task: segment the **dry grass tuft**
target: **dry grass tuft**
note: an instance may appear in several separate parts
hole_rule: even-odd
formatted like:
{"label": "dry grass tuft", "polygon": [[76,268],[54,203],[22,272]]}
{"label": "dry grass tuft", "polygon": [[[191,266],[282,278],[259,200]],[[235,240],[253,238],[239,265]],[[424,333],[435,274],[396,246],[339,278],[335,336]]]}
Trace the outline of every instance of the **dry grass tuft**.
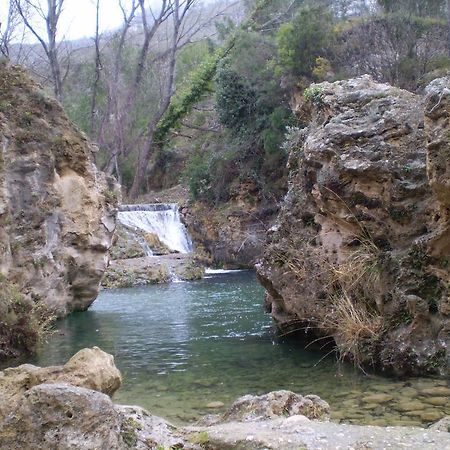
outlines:
{"label": "dry grass tuft", "polygon": [[331,267],[332,283],[348,293],[355,293],[359,296],[362,295],[368,299],[373,295],[374,289],[379,282],[380,276],[379,260],[380,256],[380,251],[371,239],[358,239],[360,243],[358,248],[353,250],[349,253],[346,261]]}
{"label": "dry grass tuft", "polygon": [[345,290],[331,297],[331,306],[330,310],[321,323],[321,328],[328,330],[334,338],[339,349],[340,359],[351,359],[357,365],[361,365],[362,362],[366,360],[365,350],[369,344],[377,340],[382,332],[382,322],[381,317],[376,310],[369,307],[363,299],[358,302],[351,298]]}

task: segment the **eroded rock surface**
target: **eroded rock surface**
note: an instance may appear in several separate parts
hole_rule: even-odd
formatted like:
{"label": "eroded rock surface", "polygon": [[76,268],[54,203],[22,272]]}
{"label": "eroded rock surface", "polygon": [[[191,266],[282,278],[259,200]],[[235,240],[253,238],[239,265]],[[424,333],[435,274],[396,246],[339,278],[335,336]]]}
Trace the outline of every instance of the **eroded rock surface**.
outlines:
{"label": "eroded rock surface", "polygon": [[63,383],[40,384],[31,388],[20,399],[18,404],[11,414],[0,424],[0,449],[84,449],[88,450],[97,449],[107,450],[124,448],[119,431],[121,424],[119,414],[108,396],[99,392]]}
{"label": "eroded rock surface", "polygon": [[120,372],[115,366],[113,357],[97,347],[83,349],[78,352],[63,366],[51,366],[43,368],[28,364],[6,369],[0,373],[0,422],[13,408],[26,391],[35,386],[45,383],[63,383],[94,390],[111,395],[121,386],[122,379]]}
{"label": "eroded rock surface", "polygon": [[222,266],[228,268],[253,268],[257,260],[262,256],[267,229],[274,223],[278,209],[273,205],[265,207],[258,203],[256,192],[249,187],[248,197],[243,198],[239,197],[232,200],[220,209],[212,209],[211,206],[200,203],[196,203],[180,210],[198,252],[205,255],[205,260],[209,265]]}
{"label": "eroded rock surface", "polygon": [[342,356],[398,374],[443,373],[448,370],[450,313],[449,308],[449,149],[450,79],[435,80],[428,88],[426,98],[383,84],[375,83],[368,75],[356,79],[312,86],[305,102],[298,107],[297,114],[310,125],[298,134],[298,143],[292,150],[289,161],[291,173],[290,187],[276,225],[270,230],[265,254],[258,267],[259,277],[267,291],[266,305],[279,325],[312,330],[316,336],[333,336]]}
{"label": "eroded rock surface", "polygon": [[261,396],[246,395],[236,400],[228,411],[221,418],[222,421],[250,421],[266,419],[272,419],[278,417],[286,417],[294,415],[302,415],[312,419],[327,419],[329,416],[330,408],[327,402],[315,395],[309,395],[303,396],[290,391],[283,390],[279,391],[274,391]]}
{"label": "eroded rock surface", "polygon": [[47,97],[41,89],[19,68],[1,62],[0,70],[0,272],[8,283],[13,283],[21,293],[37,302],[43,302],[60,317],[69,312],[86,309],[97,296],[100,281],[108,261],[108,252],[115,226],[115,214],[117,199],[116,185],[95,168],[92,156],[96,149],[89,143],[84,135],[70,122],[59,104]]}

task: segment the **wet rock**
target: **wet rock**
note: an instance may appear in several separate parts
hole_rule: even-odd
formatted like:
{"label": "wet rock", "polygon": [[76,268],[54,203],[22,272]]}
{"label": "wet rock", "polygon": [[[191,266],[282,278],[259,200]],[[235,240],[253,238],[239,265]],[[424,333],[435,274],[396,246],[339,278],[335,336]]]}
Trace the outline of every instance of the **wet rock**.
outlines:
{"label": "wet rock", "polygon": [[440,420],[444,415],[444,413],[440,411],[436,410],[426,410],[421,413],[420,417],[423,422],[434,422]]}
{"label": "wet rock", "polygon": [[213,409],[221,408],[225,406],[223,402],[218,401],[214,401],[207,404],[206,403],[206,408]]}
{"label": "wet rock", "polygon": [[259,277],[266,290],[266,306],[281,329],[310,327],[318,337],[332,335],[343,357],[396,374],[445,374],[448,368],[450,341],[450,266],[447,262],[450,251],[450,187],[448,143],[450,104],[450,77],[435,81],[428,87],[426,98],[374,81],[369,76],[313,86],[320,94],[320,102],[305,101],[295,111],[309,127],[298,132],[300,145],[292,149],[288,163],[291,173],[289,188],[276,223],[268,232],[265,252],[257,267]]}
{"label": "wet rock", "polygon": [[396,410],[405,412],[410,411],[417,411],[425,409],[425,405],[422,402],[418,401],[410,401],[406,402],[401,402],[393,406]]}
{"label": "wet rock", "polygon": [[450,395],[450,388],[443,386],[434,386],[436,387],[425,388],[427,389],[422,389],[420,392],[421,395],[426,396],[436,397],[439,396],[444,396],[448,398]]}
{"label": "wet rock", "polygon": [[449,398],[447,397],[428,397],[430,398],[425,398],[424,401],[425,402],[434,406],[445,406],[448,402],[449,404]]}
{"label": "wet rock", "polygon": [[84,310],[96,299],[101,278],[108,264],[108,252],[115,227],[115,218],[119,192],[113,179],[108,179],[94,166],[93,155],[97,150],[78,129],[71,123],[60,105],[45,94],[22,69],[2,62],[0,68],[0,102],[9,106],[0,110],[0,138],[3,150],[0,156],[0,273],[16,286],[22,294],[36,302],[46,305],[52,312],[61,317],[72,311]]}
{"label": "wet rock", "polygon": [[236,400],[231,407],[222,417],[222,421],[247,421],[258,420],[283,416],[283,417],[301,414],[309,418],[328,418],[330,410],[328,403],[314,395],[309,395],[303,396],[290,391],[281,390],[272,392],[261,396],[246,395]]}
{"label": "wet rock", "polygon": [[421,416],[422,412],[423,414],[423,409],[419,410],[416,410],[403,412],[404,414],[405,415],[411,417],[416,417]]}
{"label": "wet rock", "polygon": [[414,397],[418,395],[418,391],[416,389],[409,387],[404,387],[406,388],[402,388],[399,393],[401,397]]}
{"label": "wet rock", "polygon": [[42,368],[28,364],[6,369],[0,373],[0,420],[8,414],[27,391],[33,387],[45,383],[67,383],[72,385],[96,390],[109,395],[113,394],[121,385],[121,374],[115,366],[113,357],[95,346],[94,348],[81,350],[76,354],[63,366],[53,366]]}
{"label": "wet rock", "polygon": [[362,401],[366,403],[376,403],[374,404],[385,403],[391,401],[393,398],[393,396],[388,394],[384,394],[380,393],[381,394],[375,394],[364,397],[363,397]]}

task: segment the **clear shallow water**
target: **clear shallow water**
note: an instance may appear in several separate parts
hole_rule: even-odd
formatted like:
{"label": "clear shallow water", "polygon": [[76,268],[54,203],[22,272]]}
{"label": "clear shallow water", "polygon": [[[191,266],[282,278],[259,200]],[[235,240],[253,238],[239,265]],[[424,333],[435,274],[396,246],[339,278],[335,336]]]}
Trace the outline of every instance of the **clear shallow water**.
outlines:
{"label": "clear shallow water", "polygon": [[[74,314],[58,322],[56,332],[31,362],[41,365],[62,364],[79,349],[96,345],[115,356],[115,361],[124,376],[124,385],[114,396],[116,402],[143,406],[153,413],[179,423],[194,420],[207,413],[223,411],[238,396],[249,393],[260,394],[279,389],[288,389],[304,394],[314,393],[328,401],[332,406],[334,420],[357,423],[398,424],[431,422],[432,412],[437,417],[450,413],[450,405],[435,406],[427,403],[430,396],[421,396],[421,389],[438,386],[444,387],[446,381],[413,379],[405,382],[365,376],[346,365],[337,366],[333,357],[323,358],[323,353],[311,350],[302,350],[294,341],[276,342],[270,334],[271,320],[262,310],[263,291],[252,272],[243,271],[234,273],[209,274],[207,278],[198,282],[179,283],[103,291],[97,300],[87,312]],[[397,409],[407,401],[415,401],[415,415]],[[367,397],[380,394],[388,394],[392,399],[381,402]],[[206,407],[210,402],[224,402],[224,408],[214,409]],[[424,405],[418,411],[417,401]]]}

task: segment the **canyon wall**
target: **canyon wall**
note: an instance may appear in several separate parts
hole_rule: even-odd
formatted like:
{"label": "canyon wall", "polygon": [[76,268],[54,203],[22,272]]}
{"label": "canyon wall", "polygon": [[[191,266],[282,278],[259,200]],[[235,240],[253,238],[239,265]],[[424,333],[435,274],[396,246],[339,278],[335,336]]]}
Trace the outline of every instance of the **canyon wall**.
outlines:
{"label": "canyon wall", "polygon": [[[48,97],[28,76],[22,69],[1,62],[0,70],[0,277],[3,287],[12,285],[17,298],[26,298],[35,304],[44,303],[51,312],[61,317],[72,311],[85,309],[96,299],[100,281],[108,261],[108,251],[114,230],[118,192],[115,183],[97,170],[93,162],[93,154],[96,149],[76,127],[70,122],[59,104]],[[3,299],[5,304],[16,299]]]}
{"label": "canyon wall", "polygon": [[450,237],[449,224],[450,176],[450,78],[435,80],[427,89],[425,98],[375,81],[367,75],[351,80],[313,85],[295,107],[299,119],[309,125],[297,132],[297,140],[293,143],[289,160],[290,178],[289,190],[276,224],[269,232],[265,253],[258,265],[259,278],[266,289],[266,305],[281,328],[313,331],[313,336],[335,341],[341,357],[352,359],[358,365],[375,367],[394,374],[435,374],[448,372],[450,319],[449,281]]}

